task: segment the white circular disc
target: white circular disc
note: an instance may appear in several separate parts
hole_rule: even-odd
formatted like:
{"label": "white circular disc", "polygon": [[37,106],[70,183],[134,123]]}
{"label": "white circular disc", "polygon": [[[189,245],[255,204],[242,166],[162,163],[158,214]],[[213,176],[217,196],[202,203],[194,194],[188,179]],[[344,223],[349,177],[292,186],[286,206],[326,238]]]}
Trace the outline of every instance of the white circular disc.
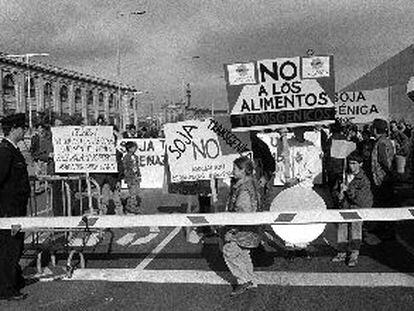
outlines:
{"label": "white circular disc", "polygon": [[[305,210],[326,209],[326,203],[313,189],[302,187],[298,185],[281,192],[272,202],[270,207],[270,211],[283,212],[296,212]],[[319,237],[325,229],[326,224],[300,224],[278,225],[273,225],[271,226],[276,235],[286,242],[298,246],[305,246]]]}

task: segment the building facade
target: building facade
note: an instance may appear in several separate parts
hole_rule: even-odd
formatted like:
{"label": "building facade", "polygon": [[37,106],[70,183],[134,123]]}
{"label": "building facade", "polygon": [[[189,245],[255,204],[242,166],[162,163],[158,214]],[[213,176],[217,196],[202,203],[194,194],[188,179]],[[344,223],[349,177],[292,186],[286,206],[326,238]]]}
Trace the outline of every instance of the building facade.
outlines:
{"label": "building facade", "polygon": [[29,63],[13,58],[8,57],[4,54],[0,54],[0,118],[9,114],[22,112],[27,113],[32,109],[32,115],[45,110],[53,111],[57,115],[67,114],[72,115],[78,114],[82,116],[85,124],[89,125],[94,123],[99,116],[103,116],[108,123],[116,125],[122,129],[129,123],[137,123],[138,117],[138,102],[136,97],[137,91],[135,87],[65,69],[40,63]]}

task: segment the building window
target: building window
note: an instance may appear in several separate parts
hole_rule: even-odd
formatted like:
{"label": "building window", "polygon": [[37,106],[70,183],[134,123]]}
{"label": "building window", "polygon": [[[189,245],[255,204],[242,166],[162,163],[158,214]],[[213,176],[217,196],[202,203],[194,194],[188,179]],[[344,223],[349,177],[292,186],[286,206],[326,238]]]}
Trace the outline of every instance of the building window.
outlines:
{"label": "building window", "polygon": [[44,86],[44,97],[43,95],[44,104],[43,102],[45,109],[52,111],[53,111],[53,95],[52,86],[48,81]]}
{"label": "building window", "polygon": [[98,107],[99,115],[101,116],[105,116],[105,108],[104,99],[104,95],[101,91],[98,95]]}
{"label": "building window", "polygon": [[92,124],[94,120],[94,115],[93,98],[93,91],[91,90],[87,92],[87,120],[88,124]]}
{"label": "building window", "polygon": [[16,110],[16,102],[14,77],[12,73],[8,73],[10,74],[6,74],[3,78],[3,83],[4,105],[4,113],[5,115],[14,113]]}
{"label": "building window", "polygon": [[77,87],[74,92],[74,103],[75,113],[78,114],[82,114],[82,97],[81,88]]}
{"label": "building window", "polygon": [[68,88],[66,85],[62,85],[60,88],[59,96],[61,108],[61,112],[63,113],[67,113],[68,114],[70,110],[68,96]]}

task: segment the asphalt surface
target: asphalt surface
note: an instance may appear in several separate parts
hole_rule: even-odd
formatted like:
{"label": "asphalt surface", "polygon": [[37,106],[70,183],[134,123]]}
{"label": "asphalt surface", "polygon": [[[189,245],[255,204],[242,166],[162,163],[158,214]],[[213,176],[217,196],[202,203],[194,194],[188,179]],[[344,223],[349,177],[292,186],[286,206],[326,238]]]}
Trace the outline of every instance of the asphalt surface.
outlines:
{"label": "asphalt surface", "polygon": [[[28,265],[24,271],[30,282],[22,292],[30,294],[26,300],[19,302],[0,301],[0,310],[412,310],[414,299],[414,286],[397,285],[387,287],[375,282],[375,278],[363,285],[341,286],[333,284],[307,286],[260,284],[258,288],[251,290],[236,298],[230,298],[232,279],[223,261],[219,248],[218,238],[213,236],[203,239],[197,244],[187,243],[184,231],[173,228],[151,228],[108,231],[96,245],[83,247],[87,268],[99,271],[110,268],[117,269],[132,269],[129,271],[152,271],[168,274],[170,270],[211,272],[221,281],[216,284],[205,283],[192,279],[167,283],[163,283],[156,280],[143,282],[139,280],[126,282],[102,281],[52,280],[54,275],[47,275],[38,279],[34,278],[36,271],[33,265]],[[358,277],[363,274],[384,275],[399,273],[412,279],[414,271],[414,254],[406,244],[394,239],[388,240],[376,245],[363,245],[357,268],[350,268],[342,263],[331,263],[330,259],[335,253],[335,227],[329,224],[323,233],[311,246],[312,260],[297,256],[293,261],[286,260],[286,251],[278,240],[268,241],[262,249],[252,254],[257,273],[314,273],[338,275],[338,285],[342,275]],[[179,195],[165,195],[160,191],[147,190],[143,192],[143,203],[148,209],[148,213],[170,213],[185,212],[187,198]],[[66,265],[67,251],[62,247],[57,254],[57,265],[63,269]],[[409,242],[410,222],[405,222],[398,228],[405,228],[398,231]],[[44,265],[55,272],[50,263],[45,255]],[[72,264],[79,263],[76,257]],[[31,248],[28,242],[27,249]]]}

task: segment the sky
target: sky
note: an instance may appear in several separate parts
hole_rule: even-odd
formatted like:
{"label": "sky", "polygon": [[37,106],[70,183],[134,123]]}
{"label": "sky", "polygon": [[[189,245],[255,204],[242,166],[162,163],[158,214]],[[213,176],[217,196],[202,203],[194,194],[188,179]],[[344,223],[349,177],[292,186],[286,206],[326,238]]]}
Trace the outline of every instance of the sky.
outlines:
{"label": "sky", "polygon": [[[117,49],[119,41],[121,65],[121,81],[134,86],[143,92],[139,100],[148,112],[151,102],[156,110],[167,101],[178,101],[185,98],[185,84],[190,83],[192,94],[192,106],[225,109],[227,104],[223,65],[227,63],[305,55],[310,47],[317,54],[333,54],[337,89],[344,87],[403,49],[414,43],[414,0],[205,0],[0,0],[0,52],[13,54],[32,53],[50,53],[40,61],[110,80],[117,80]],[[144,15],[132,15],[127,12],[146,11]]]}

